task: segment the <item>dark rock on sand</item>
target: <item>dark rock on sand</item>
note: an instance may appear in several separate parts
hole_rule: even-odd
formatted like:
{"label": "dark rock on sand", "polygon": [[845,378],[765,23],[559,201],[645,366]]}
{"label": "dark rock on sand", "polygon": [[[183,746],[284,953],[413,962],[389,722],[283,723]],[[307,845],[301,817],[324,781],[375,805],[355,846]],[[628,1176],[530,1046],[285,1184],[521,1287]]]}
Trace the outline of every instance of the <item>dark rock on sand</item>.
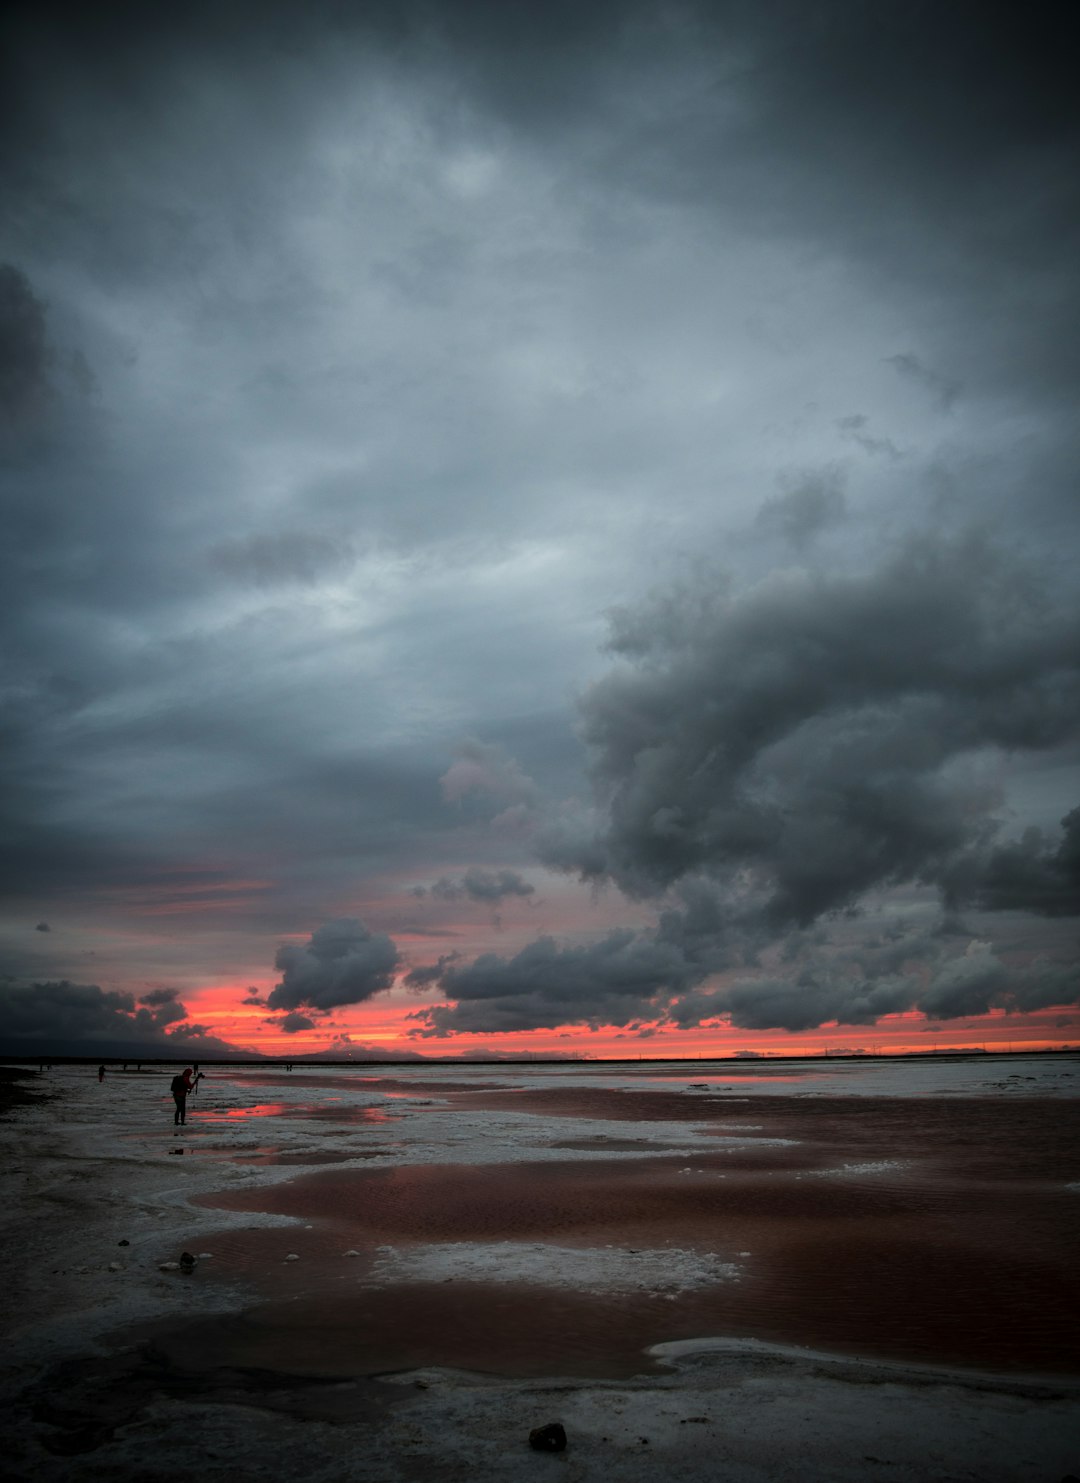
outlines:
{"label": "dark rock on sand", "polygon": [[179,1258],[179,1267],[181,1272],[189,1274],[194,1271],[197,1261],[196,1257],[185,1250]]}
{"label": "dark rock on sand", "polygon": [[555,1422],[531,1430],[529,1436],[529,1446],[535,1450],[556,1452],[565,1450],[567,1445],[567,1436],[561,1423]]}

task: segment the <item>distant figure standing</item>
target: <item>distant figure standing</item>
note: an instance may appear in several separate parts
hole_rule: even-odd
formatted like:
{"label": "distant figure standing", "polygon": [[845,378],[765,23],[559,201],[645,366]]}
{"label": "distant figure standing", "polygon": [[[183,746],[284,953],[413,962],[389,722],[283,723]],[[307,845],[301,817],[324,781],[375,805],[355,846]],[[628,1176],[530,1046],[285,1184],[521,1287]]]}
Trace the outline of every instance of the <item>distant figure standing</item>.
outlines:
{"label": "distant figure standing", "polygon": [[192,1068],[185,1068],[184,1072],[173,1077],[171,1084],[171,1089],[175,1104],[174,1125],[186,1125],[186,1101],[188,1093],[192,1090]]}
{"label": "distant figure standing", "polygon": [[104,1064],[100,1064],[98,1070],[99,1085],[104,1079],[106,1069]]}

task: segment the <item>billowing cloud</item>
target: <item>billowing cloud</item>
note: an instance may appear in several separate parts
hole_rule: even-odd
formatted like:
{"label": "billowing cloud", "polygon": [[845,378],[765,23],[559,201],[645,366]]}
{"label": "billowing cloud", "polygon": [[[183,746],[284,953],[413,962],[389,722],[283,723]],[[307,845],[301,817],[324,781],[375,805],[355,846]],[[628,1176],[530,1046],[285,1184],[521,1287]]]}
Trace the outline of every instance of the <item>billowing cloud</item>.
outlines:
{"label": "billowing cloud", "polygon": [[990,943],[972,940],[962,955],[949,959],[937,968],[926,991],[920,997],[919,1006],[929,1018],[938,1020],[978,1016],[998,1007],[1011,1011],[1030,1011],[1058,1005],[1075,1004],[1080,998],[1080,964],[1052,963],[1042,959],[1021,967],[1010,968],[996,955]]}
{"label": "billowing cloud", "polygon": [[1022,911],[1048,917],[1080,915],[1080,806],[1062,819],[1062,839],[1056,843],[1047,840],[1042,830],[1034,826],[1026,829],[1019,840],[962,858],[947,875],[947,889],[958,905],[974,904],[984,911]]}
{"label": "billowing cloud", "polygon": [[704,874],[729,892],[731,917],[780,931],[851,905],[875,887],[917,881],[945,884],[951,866],[993,834],[998,797],[958,762],[987,748],[1035,752],[1062,744],[1080,725],[1080,627],[1075,601],[1055,600],[1023,566],[984,539],[914,540],[862,576],[779,573],[736,597],[704,585],[617,616],[612,647],[622,666],[587,692],[581,706],[603,827],[575,852],[557,828],[540,842],[547,863],[613,881],[632,897],[659,896],[681,881]]}
{"label": "billowing cloud", "polygon": [[296,1010],[303,1008],[326,1011],[343,1005],[360,1003],[391,987],[399,961],[398,949],[390,937],[369,931],[358,918],[340,918],[328,922],[313,932],[307,945],[284,944],[278,950],[274,964],[283,976],[267,997],[267,1006],[272,1009]]}
{"label": "billowing cloud", "polygon": [[832,1023],[843,1025],[872,1025],[885,1016],[916,1009],[933,1021],[981,1016],[992,1010],[1019,1012],[1080,1003],[1080,966],[1041,959],[1022,965],[1008,965],[989,942],[972,939],[958,952],[944,933],[930,939],[914,933],[874,947],[814,952],[806,962],[785,972],[738,978],[716,989],[688,993],[667,1008],[666,1020],[682,1028],[724,1021],[746,1030],[780,1029],[796,1033]]}
{"label": "billowing cloud", "polygon": [[427,1007],[410,1016],[424,1026],[411,1033],[422,1036],[446,1036],[460,1031],[486,1033],[580,1024],[625,1025],[650,1016],[672,996],[703,976],[676,948],[648,934],[620,929],[594,944],[581,947],[561,946],[549,937],[537,939],[511,958],[486,953],[467,966],[446,966],[438,980],[451,1003]]}

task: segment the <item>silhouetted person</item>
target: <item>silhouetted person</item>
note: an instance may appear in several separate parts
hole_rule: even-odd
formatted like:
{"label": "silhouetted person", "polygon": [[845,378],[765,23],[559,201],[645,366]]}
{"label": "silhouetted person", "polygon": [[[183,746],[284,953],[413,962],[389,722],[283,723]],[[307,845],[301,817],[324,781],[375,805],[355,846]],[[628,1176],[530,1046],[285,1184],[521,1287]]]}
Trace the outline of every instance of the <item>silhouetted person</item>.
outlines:
{"label": "silhouetted person", "polygon": [[192,1076],[191,1093],[197,1094],[199,1080],[204,1079],[202,1073],[200,1072],[198,1063],[193,1063],[192,1072]]}
{"label": "silhouetted person", "polygon": [[98,1070],[99,1085],[104,1079],[106,1069],[104,1064],[100,1064]]}
{"label": "silhouetted person", "polygon": [[186,1098],[192,1087],[192,1068],[185,1068],[184,1072],[175,1076],[172,1080],[171,1089],[175,1104],[174,1125],[184,1125],[186,1121]]}

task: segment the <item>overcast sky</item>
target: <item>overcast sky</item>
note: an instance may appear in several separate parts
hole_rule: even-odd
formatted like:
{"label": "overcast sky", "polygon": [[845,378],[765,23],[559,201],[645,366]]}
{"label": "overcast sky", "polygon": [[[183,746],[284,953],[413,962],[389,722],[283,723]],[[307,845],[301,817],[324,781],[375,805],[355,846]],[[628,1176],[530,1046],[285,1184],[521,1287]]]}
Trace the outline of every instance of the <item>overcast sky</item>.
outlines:
{"label": "overcast sky", "polygon": [[931,3],[290,4],[12,6],[0,41],[0,471],[5,531],[0,1042],[201,1046],[462,1050],[684,1050],[884,1036],[1080,1040],[1080,605],[1077,540],[1080,111],[1064,5]]}

